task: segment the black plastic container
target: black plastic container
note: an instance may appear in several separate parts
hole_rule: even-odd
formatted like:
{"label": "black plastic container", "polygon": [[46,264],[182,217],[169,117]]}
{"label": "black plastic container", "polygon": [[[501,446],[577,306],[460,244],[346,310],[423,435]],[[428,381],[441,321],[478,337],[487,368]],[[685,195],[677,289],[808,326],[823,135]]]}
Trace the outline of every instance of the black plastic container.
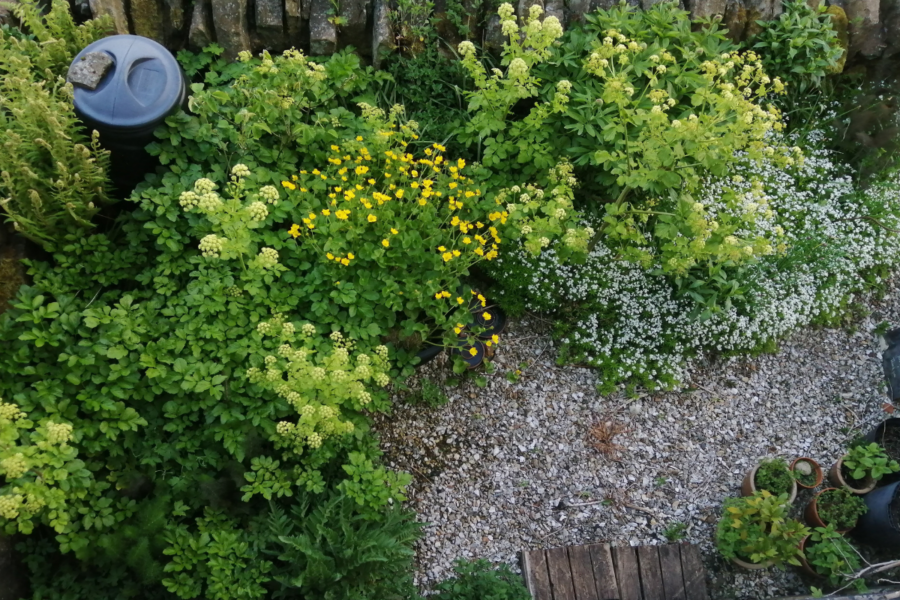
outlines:
{"label": "black plastic container", "polygon": [[[498,306],[493,306],[483,307],[479,306],[473,310],[473,314],[475,325],[486,328],[481,333],[477,334],[478,337],[485,340],[491,339],[492,336],[501,334],[505,329],[507,322],[507,317],[505,312]],[[492,316],[490,320],[485,319],[484,314],[486,312]]]}
{"label": "black plastic container", "polygon": [[98,130],[102,146],[111,151],[111,177],[117,198],[125,198],[148,172],[152,171],[159,162],[145,151],[145,147],[154,140],[153,131],[164,122],[165,118],[186,105],[188,94],[188,81],[173,55],[159,43],[144,37],[131,35],[117,35],[101,39],[84,48],[73,60],[73,64],[90,52],[103,52],[112,58],[113,65],[93,90],[75,85],[74,106],[77,115],[89,130]]}
{"label": "black plastic container", "polygon": [[429,362],[435,358],[444,350],[443,346],[439,344],[427,345],[422,349],[418,351],[416,355],[421,361],[415,367],[419,367]]}
{"label": "black plastic container", "polygon": [[[885,432],[889,431],[893,434],[900,435],[900,418],[895,417],[884,420],[880,423],[863,438],[868,442],[874,442],[885,447]],[[886,485],[900,480],[900,472],[885,475],[879,482],[880,485]],[[890,454],[891,459],[900,461],[900,458],[895,451]]]}
{"label": "black plastic container", "polygon": [[896,519],[892,518],[892,512],[900,515],[900,482],[896,482],[891,485],[875,489],[863,497],[869,510],[859,520],[852,534],[863,542],[870,545],[880,547],[900,548],[900,516]]}
{"label": "black plastic container", "polygon": [[900,400],[900,327],[887,332],[884,337],[888,347],[883,353],[883,367],[886,381],[888,387],[887,391],[888,395],[892,401]]}

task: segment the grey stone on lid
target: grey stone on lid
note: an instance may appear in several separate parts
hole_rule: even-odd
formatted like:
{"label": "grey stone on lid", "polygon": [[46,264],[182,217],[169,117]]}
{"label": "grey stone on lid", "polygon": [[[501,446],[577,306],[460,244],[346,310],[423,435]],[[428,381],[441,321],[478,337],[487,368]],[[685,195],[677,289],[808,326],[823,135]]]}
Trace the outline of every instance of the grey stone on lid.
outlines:
{"label": "grey stone on lid", "polygon": [[67,81],[80,87],[90,90],[95,90],[98,86],[106,74],[114,64],[113,58],[104,52],[90,52],[84,56],[81,60],[73,62],[68,71],[67,76]]}

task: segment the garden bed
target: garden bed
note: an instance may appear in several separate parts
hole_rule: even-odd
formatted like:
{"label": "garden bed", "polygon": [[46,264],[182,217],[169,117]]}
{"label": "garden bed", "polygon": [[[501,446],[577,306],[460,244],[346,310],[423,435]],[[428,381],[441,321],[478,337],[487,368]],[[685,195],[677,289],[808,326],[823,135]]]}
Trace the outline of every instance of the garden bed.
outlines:
{"label": "garden bed", "polygon": [[[410,505],[428,526],[417,548],[419,582],[427,585],[446,576],[455,556],[478,557],[513,563],[519,549],[603,542],[631,545],[667,542],[666,533],[700,545],[711,577],[712,598],[740,598],[808,593],[808,588],[793,570],[742,571],[718,556],[712,540],[723,500],[737,493],[742,476],[763,456],[809,456],[827,465],[841,455],[848,441],[863,434],[884,417],[884,380],[875,328],[884,321],[900,322],[900,277],[894,275],[883,299],[868,298],[863,304],[868,314],[841,331],[808,328],[786,339],[777,354],[750,359],[726,359],[694,364],[684,391],[652,394],[597,396],[598,374],[592,369],[555,365],[556,352],[549,336],[549,325],[534,315],[512,323],[495,358],[496,372],[487,376],[484,389],[469,380],[456,387],[444,387],[450,402],[437,408],[399,404],[391,417],[379,418],[376,427],[389,465],[414,474]],[[599,422],[607,432],[621,430],[612,440],[616,457],[600,453],[590,445],[589,428]],[[452,373],[440,359],[420,373],[442,383]],[[516,384],[505,377],[527,363]],[[802,507],[809,492],[803,492],[795,506]]]}

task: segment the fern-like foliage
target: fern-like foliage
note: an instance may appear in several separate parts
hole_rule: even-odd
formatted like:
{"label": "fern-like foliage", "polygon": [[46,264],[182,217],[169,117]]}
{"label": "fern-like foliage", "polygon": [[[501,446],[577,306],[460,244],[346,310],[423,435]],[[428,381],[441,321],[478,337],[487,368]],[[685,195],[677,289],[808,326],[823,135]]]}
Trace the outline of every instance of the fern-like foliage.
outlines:
{"label": "fern-like foliage", "polygon": [[368,519],[359,512],[357,503],[343,494],[335,494],[312,505],[308,495],[299,496],[289,515],[274,503],[270,506],[269,529],[277,539],[279,548],[275,552],[282,565],[275,578],[283,587],[276,593],[276,597],[287,598],[301,597],[307,600],[338,600],[350,598],[362,600],[397,600],[417,596],[410,577],[413,554],[412,543],[418,538],[422,525],[413,520],[413,514],[394,505],[377,520]]}
{"label": "fern-like foliage", "polygon": [[14,34],[8,29],[0,29],[0,129],[3,133],[0,149],[0,206],[20,233],[53,251],[68,234],[93,227],[91,219],[109,199],[108,152],[100,148],[96,131],[88,138],[75,115],[72,100],[72,87],[64,81],[67,70],[76,53],[109,30],[109,22],[105,18],[75,27],[65,0],[55,0],[47,16],[42,16],[34,0],[25,0],[13,8],[28,35]]}

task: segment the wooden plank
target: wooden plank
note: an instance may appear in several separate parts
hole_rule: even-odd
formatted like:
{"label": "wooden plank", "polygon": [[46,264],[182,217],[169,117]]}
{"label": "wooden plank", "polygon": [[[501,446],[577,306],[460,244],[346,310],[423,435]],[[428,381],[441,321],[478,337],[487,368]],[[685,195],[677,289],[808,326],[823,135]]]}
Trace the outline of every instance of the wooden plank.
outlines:
{"label": "wooden plank", "polygon": [[628,546],[616,546],[612,550],[619,592],[619,596],[621,600],[642,600],[641,590],[637,558],[634,547]]}
{"label": "wooden plank", "polygon": [[680,545],[676,544],[667,544],[659,547],[659,552],[660,564],[662,573],[663,585],[666,600],[686,600],[685,587],[682,572]]}
{"label": "wooden plank", "polygon": [[591,558],[591,549],[587,546],[569,546],[568,553],[573,583],[574,593],[576,600],[601,600],[598,596],[594,576]]}
{"label": "wooden plank", "polygon": [[545,553],[544,550],[522,551],[523,570],[525,577],[526,585],[534,600],[553,600],[553,597]]}
{"label": "wooden plank", "polygon": [[707,600],[706,576],[700,555],[699,550],[696,546],[688,544],[681,544],[681,558],[686,600]]}
{"label": "wooden plank", "polygon": [[564,547],[550,549],[546,551],[548,569],[550,576],[551,588],[553,593],[552,600],[576,600],[574,590],[567,549]]}
{"label": "wooden plank", "polygon": [[665,595],[663,585],[658,548],[655,546],[638,546],[637,551],[642,592],[643,594],[643,600],[665,600]]}
{"label": "wooden plank", "polygon": [[597,594],[599,600],[619,600],[620,596],[611,552],[609,544],[593,544],[589,546]]}

